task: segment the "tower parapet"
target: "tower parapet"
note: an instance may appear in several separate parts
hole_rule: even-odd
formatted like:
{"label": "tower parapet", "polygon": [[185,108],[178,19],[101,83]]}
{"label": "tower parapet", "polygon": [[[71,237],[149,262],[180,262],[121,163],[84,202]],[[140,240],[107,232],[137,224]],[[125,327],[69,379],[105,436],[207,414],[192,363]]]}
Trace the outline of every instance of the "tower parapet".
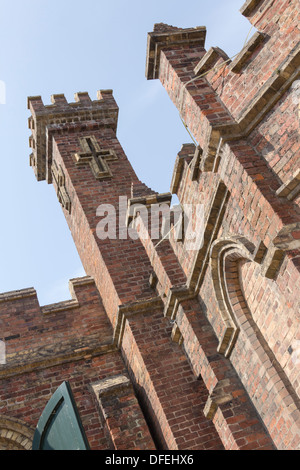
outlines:
{"label": "tower parapet", "polygon": [[50,136],[52,131],[57,132],[67,129],[74,132],[79,129],[97,129],[101,127],[112,128],[116,133],[118,118],[118,107],[115,101],[111,90],[101,90],[97,92],[97,100],[92,100],[87,92],[79,92],[75,93],[75,102],[69,103],[64,94],[55,94],[51,96],[52,105],[44,105],[41,96],[33,96],[28,98],[28,108],[32,114],[29,118],[28,123],[32,134],[29,138],[29,144],[32,150],[30,157],[30,164],[33,168],[38,181],[47,180],[48,184],[52,182],[50,167],[51,153],[50,149],[52,142]]}

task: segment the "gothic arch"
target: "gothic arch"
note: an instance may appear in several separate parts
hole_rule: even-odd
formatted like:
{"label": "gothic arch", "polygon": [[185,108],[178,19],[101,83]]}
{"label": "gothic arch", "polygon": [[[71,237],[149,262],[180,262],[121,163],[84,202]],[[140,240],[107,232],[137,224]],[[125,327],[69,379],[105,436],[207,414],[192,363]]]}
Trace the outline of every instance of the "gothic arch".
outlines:
{"label": "gothic arch", "polygon": [[31,450],[34,432],[27,424],[20,420],[0,415],[0,450]]}
{"label": "gothic arch", "polygon": [[220,334],[218,351],[228,357],[229,357],[239,334],[240,329],[236,314],[238,312],[242,313],[247,308],[240,284],[239,280],[238,263],[243,260],[251,260],[255,247],[249,241],[242,237],[236,238],[225,238],[216,240],[213,244],[211,250],[211,273],[216,297],[223,323],[223,328]]}
{"label": "gothic arch", "polygon": [[[292,425],[298,428],[300,421],[300,400],[282,368],[254,320],[244,296],[240,281],[239,266],[241,262],[254,262],[255,247],[247,240],[241,237],[215,240],[211,249],[211,271],[215,293],[223,323],[223,328],[219,336],[219,344],[218,351],[229,358],[237,341],[238,336],[242,332],[242,338],[238,346],[247,349],[251,355],[252,360],[251,364],[241,357],[238,350],[235,359],[231,359],[252,401],[259,410],[260,416],[269,416],[271,411],[267,408],[271,405],[275,423],[280,418],[287,428]],[[269,400],[260,399],[266,393],[269,389]],[[249,382],[249,378],[256,381],[253,388],[253,382]],[[274,429],[274,438],[276,439],[276,429]],[[259,378],[255,371],[259,371]],[[291,415],[291,406],[294,411]],[[272,437],[272,428],[270,432]]]}

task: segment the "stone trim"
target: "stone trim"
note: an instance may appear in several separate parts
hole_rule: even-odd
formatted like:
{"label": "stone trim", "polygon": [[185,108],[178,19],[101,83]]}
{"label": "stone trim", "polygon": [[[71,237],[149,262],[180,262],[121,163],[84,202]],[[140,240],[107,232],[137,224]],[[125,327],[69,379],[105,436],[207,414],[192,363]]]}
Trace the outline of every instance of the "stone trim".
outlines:
{"label": "stone trim", "polygon": [[182,177],[183,176],[184,164],[186,161],[188,165],[194,157],[198,147],[196,148],[194,144],[183,144],[180,151],[178,152],[175,163],[170,187],[170,192],[173,194],[177,194]]}
{"label": "stone trim", "polygon": [[213,68],[218,61],[219,59],[223,59],[226,63],[229,59],[228,55],[221,49],[218,47],[211,47],[205,54],[194,69],[194,72],[195,76],[206,74],[209,70]]}
{"label": "stone trim", "polygon": [[35,351],[28,350],[24,352],[24,362],[20,363],[7,365],[0,368],[0,379],[4,380],[8,378],[30,373],[34,371],[39,371],[63,364],[73,363],[106,354],[114,353],[118,350],[115,345],[111,343],[92,345],[85,345],[80,342],[76,343],[63,343],[61,346],[61,350],[54,353],[52,351],[52,356],[49,355],[50,351],[45,348]]}
{"label": "stone trim", "polygon": [[79,307],[79,303],[76,299],[73,299],[47,305],[41,307],[41,312],[43,315],[47,315],[56,313],[67,310],[73,309]]}
{"label": "stone trim", "polygon": [[300,193],[300,169],[299,169],[284,183],[280,186],[280,188],[276,191],[276,195],[279,197],[284,197],[291,201],[292,201],[297,198]]}
{"label": "stone trim", "polygon": [[168,193],[160,193],[162,194],[154,193],[149,195],[143,196],[133,197],[128,200],[128,207],[126,217],[126,224],[128,227],[136,217],[139,210],[139,206],[144,206],[148,209],[154,204],[167,204],[169,207],[171,204],[172,195],[169,191]]}
{"label": "stone trim", "polygon": [[300,249],[300,222],[295,222],[297,223],[289,224],[282,228],[273,241],[274,246],[278,249],[285,251],[295,250]]}
{"label": "stone trim", "polygon": [[18,419],[1,415],[0,418],[0,451],[1,449],[1,440],[3,443],[7,442],[9,446],[9,449],[3,449],[6,450],[32,450],[32,442],[34,434],[34,430],[24,422]]}
{"label": "stone trim", "polygon": [[117,313],[117,319],[115,329],[114,331],[113,344],[120,348],[122,344],[125,326],[127,318],[140,314],[158,309],[163,307],[162,299],[158,296],[145,300],[135,302],[131,302],[127,304],[120,305]]}
{"label": "stone trim", "polygon": [[230,402],[233,398],[232,393],[230,393],[231,384],[229,379],[224,379],[218,381],[216,385],[210,393],[207,401],[204,408],[203,412],[207,419],[213,420],[219,406],[226,403]]}
{"label": "stone trim", "polygon": [[61,166],[60,164],[59,168],[57,164],[54,160],[51,167],[51,169],[52,177],[56,185],[56,190],[58,199],[63,208],[65,208],[70,215],[71,212],[71,200],[67,191],[66,186],[66,182],[65,175]]}
{"label": "stone trim", "polygon": [[113,448],[117,450],[150,450],[155,448],[149,429],[137,398],[135,394],[134,388],[128,376],[124,374],[109,376],[104,379],[90,385],[95,395]]}
{"label": "stone trim", "polygon": [[147,79],[157,79],[159,74],[160,56],[161,50],[168,48],[168,49],[187,45],[191,47],[204,47],[206,35],[206,28],[202,26],[199,26],[194,28],[180,29],[163,32],[156,32],[156,31],[148,33],[147,48],[146,71],[146,75]]}
{"label": "stone trim", "polygon": [[251,56],[256,49],[263,43],[266,38],[266,36],[262,33],[258,32],[257,31],[247,43],[241,51],[235,58],[232,62],[230,66],[230,69],[235,73],[240,73],[242,69],[247,63],[250,60]]}
{"label": "stone trim", "polygon": [[96,383],[92,384],[92,388],[96,396],[101,399],[102,396],[109,395],[117,394],[120,389],[131,387],[131,383],[129,378],[124,375],[117,375],[112,377],[108,377]]}
{"label": "stone trim", "polygon": [[229,357],[237,339],[239,332],[239,327],[236,321],[234,312],[233,312],[227,290],[226,270],[225,266],[226,258],[234,256],[237,260],[246,259],[252,260],[254,250],[254,246],[247,240],[241,237],[233,237],[231,238],[217,239],[212,245],[210,252],[211,273],[216,297],[218,304],[224,327],[219,340],[218,352],[225,355],[225,357]]}
{"label": "stone trim", "polygon": [[89,276],[83,276],[85,277],[76,278],[69,280],[69,288],[72,298],[72,299],[52,304],[46,305],[41,307],[41,311],[44,315],[57,313],[62,311],[76,308],[80,306],[76,295],[75,288],[91,284],[95,284],[94,279]]}
{"label": "stone trim", "polygon": [[262,1],[263,0],[246,0],[246,1],[240,9],[241,14],[246,17],[249,16]]}
{"label": "stone trim", "polygon": [[0,303],[23,299],[37,296],[36,290],[33,288],[27,288],[29,289],[16,290],[0,294]]}
{"label": "stone trim", "polygon": [[222,180],[220,180],[214,194],[206,222],[203,245],[196,254],[190,274],[187,283],[188,288],[198,292],[202,284],[209,261],[209,252],[211,245],[216,238],[223,219],[227,203],[231,194]]}

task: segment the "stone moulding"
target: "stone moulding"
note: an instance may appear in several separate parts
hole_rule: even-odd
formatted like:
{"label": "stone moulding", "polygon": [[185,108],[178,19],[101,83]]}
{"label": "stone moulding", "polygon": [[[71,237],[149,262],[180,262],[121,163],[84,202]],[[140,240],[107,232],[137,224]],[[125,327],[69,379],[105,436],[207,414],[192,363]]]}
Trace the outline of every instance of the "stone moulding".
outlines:
{"label": "stone moulding", "polygon": [[229,61],[229,57],[227,55],[223,50],[218,47],[211,47],[205,54],[194,69],[194,72],[195,76],[206,74],[210,69],[214,67],[216,63],[219,59],[223,59],[223,61],[227,62]]}
{"label": "stone moulding", "polygon": [[282,228],[273,241],[274,246],[278,249],[285,251],[296,250],[300,250],[300,222],[295,222],[297,223],[289,224]]}
{"label": "stone moulding", "polygon": [[[239,333],[239,327],[236,321],[235,314],[229,296],[226,276],[228,272],[226,266],[227,260],[232,261],[236,264],[236,275],[237,273],[237,263],[242,260],[246,260],[260,264],[261,268],[261,274],[270,279],[275,279],[281,266],[286,253],[290,250],[296,250],[300,248],[300,240],[297,238],[300,233],[300,222],[284,227],[273,241],[268,250],[262,242],[256,247],[244,237],[238,236],[234,236],[218,239],[212,243],[210,251],[210,262],[212,279],[215,293],[224,327],[219,342],[218,352],[222,353],[229,358]],[[245,302],[242,297],[240,302]]]}
{"label": "stone moulding", "polygon": [[179,186],[182,179],[184,168],[184,164],[185,162],[189,163],[195,156],[195,152],[197,151],[198,147],[196,148],[194,144],[183,144],[181,149],[177,155],[173,171],[170,187],[170,191],[173,195],[178,193]]}
{"label": "stone moulding", "polygon": [[161,297],[157,296],[146,300],[143,300],[122,305],[120,305],[117,314],[117,319],[114,331],[113,344],[120,348],[122,344],[126,321],[130,317],[157,309],[162,309],[163,303]]}
{"label": "stone moulding", "polygon": [[56,187],[57,196],[60,203],[62,207],[66,209],[69,214],[71,213],[71,200],[67,191],[66,186],[65,176],[61,166],[58,167],[57,162],[53,161],[51,169],[52,169],[52,179],[54,180]]}
{"label": "stone moulding", "polygon": [[262,0],[246,0],[246,1],[240,9],[241,14],[246,17],[251,15],[254,10],[262,3]]}
{"label": "stone moulding", "polygon": [[190,28],[183,30],[180,29],[176,30],[167,30],[164,32],[155,32],[148,33],[147,51],[146,74],[147,79],[154,79],[158,78],[159,71],[160,55],[162,48],[169,48],[180,47],[184,45],[195,46],[193,47],[200,46],[204,47],[206,35],[206,28],[202,26],[194,28]]}
{"label": "stone moulding", "polygon": [[9,447],[7,450],[32,450],[32,442],[34,434],[34,430],[24,422],[18,419],[5,416],[6,415],[0,415],[0,451],[2,445]]}
{"label": "stone moulding", "polygon": [[119,390],[125,388],[132,387],[130,379],[125,375],[117,375],[112,377],[108,377],[98,382],[91,385],[92,388],[95,394],[98,399],[106,395],[112,395],[117,394]]}
{"label": "stone moulding", "polygon": [[279,197],[285,198],[289,200],[290,201],[292,201],[297,198],[300,193],[300,169],[298,169],[288,180],[279,187],[275,194]]}
{"label": "stone moulding", "polygon": [[170,192],[166,193],[160,193],[162,194],[154,193],[149,195],[133,197],[128,200],[128,205],[126,217],[126,227],[134,221],[137,216],[139,212],[139,206],[145,206],[149,210],[151,206],[156,204],[158,205],[165,204],[169,206],[171,205],[172,194]]}
{"label": "stone moulding", "polygon": [[44,315],[48,315],[71,309],[77,308],[79,307],[79,303],[77,299],[72,299],[64,301],[53,304],[46,305],[41,307],[41,313]]}
{"label": "stone moulding", "polygon": [[242,237],[235,237],[231,238],[219,239],[214,242],[211,247],[210,254],[211,273],[215,294],[224,326],[221,338],[219,338],[219,344],[218,351],[226,356],[224,357],[229,357],[237,339],[239,332],[239,327],[236,321],[234,312],[233,312],[227,289],[226,270],[226,258],[234,256],[237,260],[247,259],[245,260],[252,260],[255,249],[253,245]]}
{"label": "stone moulding", "polygon": [[[54,351],[50,348],[49,352],[44,347],[34,351],[29,349],[23,352],[22,361],[18,359],[16,364],[12,362],[0,367],[0,379],[7,379],[11,377],[18,376],[50,368],[59,365],[77,362],[102,355],[113,353],[117,350],[116,346],[112,344],[112,342],[100,344],[88,345],[80,343],[68,343],[61,344],[60,350]],[[8,360],[13,360],[13,357],[8,356]]]}
{"label": "stone moulding", "polygon": [[24,298],[35,297],[37,296],[36,290],[33,288],[29,288],[25,289],[12,291],[5,293],[1,293],[0,296],[0,303],[5,302],[13,301],[16,300],[20,300]]}
{"label": "stone moulding", "polygon": [[222,180],[220,180],[215,191],[209,211],[204,232],[204,239],[202,247],[198,251],[195,256],[192,268],[187,283],[188,288],[198,292],[202,284],[209,261],[209,251],[211,245],[216,238],[223,219],[227,203],[231,194]]}
{"label": "stone moulding", "polygon": [[287,90],[300,75],[300,41],[287,56],[285,60],[280,65],[257,93],[251,101],[241,112],[236,121],[232,119],[232,123],[216,126],[210,125],[210,131],[207,136],[205,145],[203,147],[203,156],[200,169],[203,171],[215,171],[214,165],[221,138],[223,143],[242,139],[249,135],[281,98]]}
{"label": "stone moulding", "polygon": [[212,420],[214,417],[219,406],[223,404],[227,403],[233,399],[233,395],[226,390],[230,387],[230,379],[224,379],[219,381],[218,381],[216,385],[209,395],[208,399],[206,403],[203,411],[206,418]]}
{"label": "stone moulding", "polygon": [[89,276],[85,276],[80,278],[76,278],[69,280],[69,288],[72,298],[72,299],[44,306],[41,307],[41,311],[43,315],[49,314],[53,314],[62,311],[76,308],[80,306],[75,290],[76,287],[83,286],[91,284],[94,284],[94,279]]}
{"label": "stone moulding", "polygon": [[231,63],[230,67],[233,73],[240,73],[242,69],[247,63],[250,59],[254,51],[265,41],[266,37],[264,34],[257,31],[247,43],[241,51],[235,58]]}

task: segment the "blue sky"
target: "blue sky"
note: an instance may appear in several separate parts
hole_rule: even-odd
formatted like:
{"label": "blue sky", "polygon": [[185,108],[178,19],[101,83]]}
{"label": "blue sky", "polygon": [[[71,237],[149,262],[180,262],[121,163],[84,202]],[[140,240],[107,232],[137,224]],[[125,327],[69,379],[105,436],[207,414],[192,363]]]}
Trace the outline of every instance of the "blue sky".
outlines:
{"label": "blue sky", "polygon": [[5,89],[5,103],[0,105],[0,130],[1,152],[0,193],[1,220],[0,241],[0,292],[35,287],[41,306],[70,298],[67,280],[85,274],[53,188],[45,182],[37,182],[29,165],[28,126],[27,96],[41,95],[45,104],[50,104],[51,94],[64,93],[69,101],[74,101],[74,92],[87,91],[94,100],[98,89],[112,89],[120,110],[117,136],[140,179],[157,191],[168,192],[175,159],[182,144],[191,140],[180,119],[177,111],[158,80],[146,81],[145,74],[147,32],[152,31],[155,23],[163,22],[179,27],[207,26],[206,48],[219,45],[230,57],[240,51],[252,25],[239,12],[244,0],[153,0],[149,1],[135,0],[84,0],[0,0],[1,13],[0,18],[0,103]]}

